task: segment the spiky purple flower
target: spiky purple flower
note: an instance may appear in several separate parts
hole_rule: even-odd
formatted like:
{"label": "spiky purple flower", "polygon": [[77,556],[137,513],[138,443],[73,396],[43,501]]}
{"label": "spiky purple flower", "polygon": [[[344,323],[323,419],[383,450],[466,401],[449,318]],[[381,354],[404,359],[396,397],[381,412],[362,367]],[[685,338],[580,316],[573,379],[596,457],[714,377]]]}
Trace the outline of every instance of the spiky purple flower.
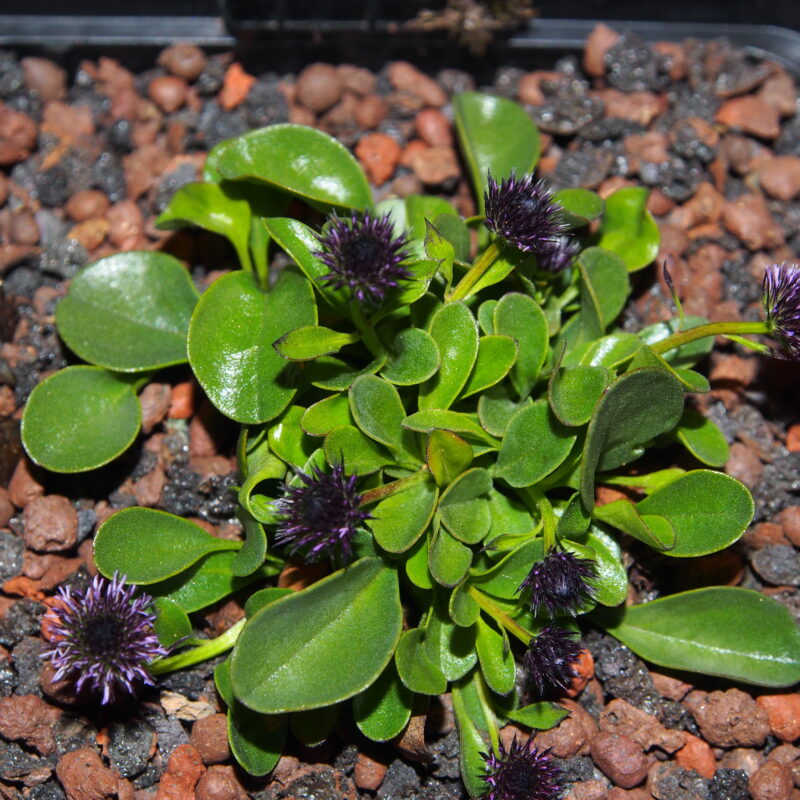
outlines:
{"label": "spiky purple flower", "polygon": [[302,486],[287,487],[285,496],[274,503],[281,517],[277,527],[276,544],[288,546],[290,555],[302,550],[308,563],[313,563],[338,551],[346,561],[351,557],[352,540],[359,525],[372,516],[359,507],[361,496],[356,490],[357,475],[346,476],[342,464],[334,464],[330,475],[313,466],[313,476],[298,472]]}
{"label": "spiky purple flower", "polygon": [[552,193],[542,180],[535,180],[531,174],[525,174],[519,181],[513,171],[509,177],[498,184],[489,174],[487,190],[484,195],[486,227],[500,239],[522,251],[542,254],[557,245],[559,237],[567,231],[560,206],[552,199]]}
{"label": "spiky purple flower", "polygon": [[766,318],[771,334],[779,343],[788,356],[795,360],[800,360],[800,268],[783,264],[767,266],[762,287],[762,300],[766,313]]}
{"label": "spiky purple flower", "polygon": [[538,691],[542,695],[551,690],[565,691],[577,673],[574,666],[582,650],[580,642],[575,639],[573,633],[562,628],[549,626],[542,629],[539,634],[532,638],[523,660],[531,679]]}
{"label": "spiky purple flower", "polygon": [[596,589],[592,582],[596,575],[595,563],[590,559],[579,558],[571,552],[554,550],[533,565],[529,573],[520,586],[519,591],[530,590],[530,601],[532,610],[536,614],[543,610],[551,618],[560,614],[568,614],[575,616],[587,602],[593,599]]}
{"label": "spiky purple flower", "polygon": [[382,302],[388,290],[398,286],[398,281],[411,277],[409,271],[401,263],[410,256],[405,249],[407,242],[405,236],[395,237],[392,223],[388,214],[381,216],[376,216],[367,211],[360,217],[354,213],[347,219],[332,213],[325,228],[318,238],[322,249],[314,254],[331,270],[322,278],[336,288],[348,287],[358,301],[377,305]]}
{"label": "spiky purple flower", "polygon": [[520,744],[515,736],[507,752],[501,742],[499,756],[482,754],[486,761],[487,774],[481,776],[487,785],[486,791],[482,796],[483,800],[554,800],[561,796],[563,788],[563,774],[561,770],[549,755],[547,750],[540,750],[529,741]]}
{"label": "spiky purple flower", "polygon": [[98,574],[84,592],[73,593],[69,587],[61,587],[46,618],[47,637],[53,644],[41,654],[49,658],[55,670],[54,679],[74,678],[77,692],[85,686],[102,695],[101,704],[107,704],[116,698],[121,690],[133,695],[137,683],[154,684],[146,666],[150,661],[167,654],[154,632],[155,615],[149,610],[153,598],[146,594],[135,595],[137,586],[125,586],[125,579],[116,573],[110,582]]}
{"label": "spiky purple flower", "polygon": [[540,270],[552,273],[557,273],[561,272],[569,266],[580,250],[580,244],[574,237],[567,235],[562,235],[557,237],[555,244],[539,253],[537,253],[537,265]]}

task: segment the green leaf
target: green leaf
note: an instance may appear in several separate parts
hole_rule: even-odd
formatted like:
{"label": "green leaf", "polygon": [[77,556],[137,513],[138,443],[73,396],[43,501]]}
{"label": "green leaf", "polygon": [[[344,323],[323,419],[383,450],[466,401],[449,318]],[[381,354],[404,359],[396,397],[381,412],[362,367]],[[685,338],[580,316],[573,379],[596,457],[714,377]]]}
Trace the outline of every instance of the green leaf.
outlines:
{"label": "green leaf", "polygon": [[581,426],[589,421],[599,400],[609,382],[609,373],[604,367],[594,366],[577,366],[572,368],[561,368],[553,372],[548,386],[548,399],[553,412],[562,424],[569,426]]}
{"label": "green leaf", "polygon": [[245,533],[245,541],[242,547],[236,554],[231,565],[231,572],[236,576],[246,576],[251,574],[263,564],[267,549],[267,539],[263,525],[251,514],[244,508],[239,508],[237,512],[237,516],[241,522]]}
{"label": "green leaf", "polygon": [[465,440],[449,430],[433,429],[428,435],[425,455],[428,466],[438,486],[446,486],[467,469],[473,460],[473,449]]}
{"label": "green leaf", "polygon": [[540,141],[538,129],[523,109],[515,102],[498,96],[464,91],[453,98],[453,106],[456,128],[462,152],[467,162],[481,213],[483,209],[483,195],[488,185],[488,173],[496,180],[507,177],[514,169],[519,176],[533,170],[540,154]]}
{"label": "green leaf", "polygon": [[438,369],[440,362],[438,349],[432,337],[424,330],[414,327],[403,329],[395,338],[392,348],[392,352],[386,365],[381,371],[381,376],[391,383],[398,385],[416,385],[432,377]]}
{"label": "green leaf", "polygon": [[489,625],[481,617],[477,621],[476,649],[482,672],[487,684],[491,690],[501,695],[506,695],[514,689],[515,683],[515,663],[513,653],[506,638]]}
{"label": "green leaf", "polygon": [[[410,251],[414,257],[426,257],[426,242],[429,230],[428,225],[441,216],[448,216],[458,220],[458,211],[445,199],[432,195],[411,194],[404,198],[404,204],[405,218],[404,227],[410,239]],[[444,257],[441,253],[435,254],[431,253],[427,256],[438,261]],[[450,256],[450,269],[452,269],[452,256]]]}
{"label": "green leaf", "polygon": [[652,438],[673,428],[679,420],[683,410],[684,398],[681,384],[667,372],[659,369],[645,368],[619,376],[607,389],[590,424],[585,442],[581,467],[581,495],[587,510],[594,506],[595,471],[612,469],[632,461],[643,453],[643,445]]}
{"label": "green leaf", "polygon": [[75,353],[88,362],[117,371],[136,372],[160,368],[187,362],[186,346],[190,317],[199,297],[187,270],[172,256],[156,251],[131,251],[111,255],[85,267],[72,279],[67,294],[57,306],[56,321],[60,336]]}
{"label": "green leaf", "polygon": [[593,514],[594,518],[606,524],[613,526],[634,538],[661,552],[670,551],[675,545],[675,532],[673,526],[664,517],[655,515],[642,515],[637,506],[625,499],[620,499],[594,509]]}
{"label": "green leaf", "polygon": [[529,573],[534,562],[541,561],[544,557],[544,547],[541,539],[536,539],[525,543],[510,553],[489,569],[482,572],[474,572],[469,580],[481,590],[497,597],[511,600],[518,599],[520,585]]}
{"label": "green leaf", "polygon": [[511,337],[517,342],[518,350],[517,360],[510,373],[512,385],[520,395],[526,395],[535,383],[543,365],[548,347],[548,327],[546,318],[540,306],[529,296],[517,293],[507,293],[500,300],[494,310],[493,323],[495,333]]}
{"label": "green leaf", "polygon": [[518,709],[505,711],[504,715],[510,720],[535,730],[547,730],[556,726],[569,715],[568,711],[548,701],[539,701]]}
{"label": "green leaf", "polygon": [[453,589],[448,606],[449,614],[454,623],[463,627],[471,627],[478,619],[480,615],[480,607],[474,598],[469,594],[469,579],[468,577]]}
{"label": "green leaf", "polygon": [[166,512],[144,508],[134,507],[121,510],[107,519],[100,527],[94,541],[94,557],[98,570],[108,578],[116,572],[126,576],[128,582],[136,584],[152,584],[182,572],[204,556],[215,551],[238,549],[241,543],[214,537],[192,522]]}
{"label": "green leaf", "polygon": [[[714,342],[714,336],[708,336],[693,341],[662,354],[663,358],[675,368],[694,366],[712,350]],[[684,319],[683,327],[679,329],[680,323],[680,318],[674,318],[667,321],[658,322],[644,328],[638,333],[639,338],[647,344],[651,345],[663,340],[679,330],[689,330],[709,322],[705,317],[687,315]]]}
{"label": "green leaf", "polygon": [[452,686],[452,699],[459,737],[459,760],[462,779],[470,797],[474,798],[485,797],[487,785],[483,778],[487,773],[484,755],[488,748],[472,716],[467,709],[464,694],[470,690],[475,694],[474,681],[468,683],[464,681],[462,686]]}
{"label": "green leaf", "polygon": [[245,604],[245,615],[249,618],[253,616],[257,611],[275,601],[287,595],[292,594],[295,590],[287,588],[273,587],[268,587],[257,591],[250,595]]}
{"label": "green leaf", "polygon": [[393,739],[404,730],[411,716],[413,695],[399,679],[394,662],[390,662],[384,671],[372,685],[354,697],[352,702],[354,719],[361,733],[373,741],[383,742]]}
{"label": "green leaf", "polygon": [[447,681],[439,665],[435,663],[425,649],[425,630],[418,628],[403,632],[395,654],[395,663],[398,675],[405,686],[412,692],[428,695],[439,695],[447,690]]}
{"label": "green leaf", "polygon": [[356,695],[369,686],[387,666],[400,637],[402,617],[396,573],[379,558],[364,558],[303,590],[278,600],[257,612],[247,623],[239,637],[232,658],[232,683],[237,698],[251,709],[264,713],[277,713],[323,707]]}
{"label": "green leaf", "polygon": [[395,453],[401,453],[405,450],[402,422],[407,416],[397,389],[391,384],[373,375],[362,375],[353,382],[349,390],[350,410],[359,428],[369,437],[386,446]]}
{"label": "green leaf", "polygon": [[521,408],[512,418],[506,430],[495,467],[495,477],[504,478],[511,486],[519,488],[532,485],[555,470],[567,457],[576,439],[576,435],[558,421],[546,401],[542,400]]}
{"label": "green leaf", "polygon": [[330,735],[339,719],[341,708],[340,703],[322,708],[308,711],[302,711],[293,713],[290,718],[290,729],[295,738],[301,744],[307,747],[316,747],[323,743]]}
{"label": "green leaf", "polygon": [[462,394],[464,398],[483,391],[499,382],[507,375],[517,358],[518,351],[516,341],[508,336],[494,335],[480,336],[477,358],[471,374]]}
{"label": "green leaf", "polygon": [[443,213],[436,216],[433,222],[438,231],[453,245],[455,253],[455,259],[459,261],[465,262],[469,259],[471,246],[470,233],[469,229],[465,221],[461,217],[456,214],[448,213]]}
{"label": "green leaf", "polygon": [[308,408],[303,415],[300,422],[302,429],[311,436],[324,436],[334,428],[343,425],[353,425],[354,421],[350,412],[348,396],[343,393],[337,393],[324,398]]}
{"label": "green leaf", "polygon": [[216,166],[223,178],[261,181],[323,208],[333,207],[362,210],[372,202],[371,189],[357,161],[343,145],[328,135],[314,128],[291,124],[278,124],[257,130],[228,141],[218,154]]}
{"label": "green leaf", "polygon": [[614,369],[629,359],[642,348],[642,340],[635,334],[618,332],[600,338],[592,342],[581,358],[580,364],[592,366],[601,366]]}
{"label": "green leaf", "polygon": [[472,415],[446,410],[432,409],[419,411],[406,417],[402,423],[403,427],[410,430],[427,433],[435,429],[444,429],[470,437],[496,448],[500,442],[488,435]]}
{"label": "green leaf", "polygon": [[723,467],[727,461],[730,453],[727,441],[717,425],[710,419],[691,409],[685,409],[675,433],[678,439],[695,458],[711,467]]}
{"label": "green leaf", "polygon": [[[426,230],[424,241],[423,255],[438,262],[438,272],[445,277],[447,291],[452,280],[453,264],[455,256],[455,249],[452,243],[445,238],[429,220],[425,219]],[[445,219],[450,215],[440,215]]]}
{"label": "green leaf", "polygon": [[562,208],[565,220],[571,229],[582,227],[598,217],[603,213],[605,205],[603,200],[595,193],[586,189],[578,188],[567,188],[554,193],[553,198]]}
{"label": "green leaf", "polygon": [[351,425],[343,425],[332,429],[325,437],[324,446],[325,457],[330,464],[343,464],[345,473],[349,474],[366,475],[376,472],[393,459],[391,455],[381,446],[368,437],[357,428]]}
{"label": "green leaf", "polygon": [[761,686],[788,687],[800,681],[800,633],[788,610],[778,602],[752,590],[732,587],[713,587],[680,593],[645,604],[626,608],[620,612],[605,612],[597,618],[608,631],[641,657],[660,666],[718,676]]}
{"label": "green leaf", "polygon": [[658,227],[652,215],[646,208],[649,191],[641,187],[623,187],[606,198],[605,209],[601,224],[599,246],[615,252],[621,256],[629,271],[636,271],[650,264],[657,257],[660,241],[660,237]]}
{"label": "green leaf", "polygon": [[270,426],[267,435],[267,439],[271,452],[289,465],[303,465],[314,451],[316,445],[315,440],[307,435],[301,426],[301,421],[305,415],[306,409],[300,406],[293,405],[288,407],[274,424]]}
{"label": "green leaf", "polygon": [[428,568],[435,581],[443,586],[452,587],[458,584],[466,575],[472,560],[472,552],[470,548],[461,543],[441,526],[433,536],[428,552]]}
{"label": "green leaf", "polygon": [[354,380],[362,375],[373,375],[385,365],[387,358],[385,354],[370,362],[364,367],[360,369],[355,369],[346,362],[334,356],[323,356],[304,366],[304,374],[307,380],[314,386],[328,391],[339,392],[349,389]]}
{"label": "green leaf", "polygon": [[431,521],[436,505],[438,490],[430,481],[426,480],[412,485],[403,491],[385,498],[370,511],[373,517],[369,524],[376,542],[381,548],[392,553],[403,553],[409,550],[421,537]]}
{"label": "green leaf", "polygon": [[198,302],[190,327],[188,350],[192,369],[209,398],[222,413],[241,423],[254,424],[274,419],[286,408],[295,393],[294,366],[286,362],[273,348],[272,343],[292,329],[317,323],[312,287],[302,275],[291,267],[281,270],[276,283],[269,293],[262,292],[250,274],[242,272],[229,273],[213,283]]}
{"label": "green leaf", "polygon": [[463,473],[451,483],[442,495],[438,507],[442,523],[452,535],[465,544],[476,544],[483,540],[489,530],[491,523],[490,507],[488,500],[488,493],[492,487],[492,481],[488,472],[482,468],[473,468]]}
{"label": "green leaf", "polygon": [[228,709],[228,737],[231,751],[237,761],[249,774],[259,777],[267,774],[274,769],[281,756],[287,735],[288,725],[285,717],[281,715],[273,716],[265,716],[253,712],[235,701]]}
{"label": "green leaf", "polygon": [[434,376],[421,386],[419,394],[419,410],[432,409],[447,409],[456,399],[465,385],[473,368],[478,353],[478,333],[476,321],[467,306],[460,302],[446,304],[438,309],[432,319],[429,332],[436,345],[441,358],[439,370]]}
{"label": "green leaf", "polygon": [[412,584],[420,589],[429,590],[433,588],[434,584],[428,568],[428,558],[430,533],[429,535],[421,537],[411,549],[405,563],[405,572]]}
{"label": "green leaf", "polygon": [[71,473],[94,469],[108,463],[127,450],[138,435],[141,425],[141,406],[133,390],[132,380],[125,376],[116,375],[101,368],[81,365],[68,367],[55,373],[34,388],[25,407],[21,428],[22,443],[33,462],[54,472]]}
{"label": "green leaf", "polygon": [[424,651],[439,668],[448,681],[459,680],[477,663],[477,655],[475,651],[475,629],[455,626],[448,615],[446,602],[443,602],[443,593],[437,593],[437,598],[426,624],[423,645]]}
{"label": "green leaf", "polygon": [[530,398],[526,398],[524,402],[518,402],[512,399],[510,386],[503,383],[491,387],[483,392],[478,399],[478,416],[482,427],[493,436],[503,437],[511,419],[520,408],[531,403]]}
{"label": "green leaf", "polygon": [[296,361],[305,361],[314,359],[320,356],[337,352],[343,347],[359,341],[359,334],[340,332],[321,326],[305,326],[286,333],[274,343],[274,347],[280,355],[289,360]]}
{"label": "green leaf", "polygon": [[622,562],[622,555],[620,547],[613,538],[594,525],[585,540],[590,553],[582,553],[583,548],[573,542],[563,542],[565,548],[573,550],[581,557],[589,556],[594,558],[597,576],[594,582],[596,590],[595,598],[598,603],[608,606],[617,606],[625,601],[628,591],[628,578],[626,569]]}
{"label": "green leaf", "polygon": [[572,495],[558,520],[556,530],[556,535],[557,539],[566,538],[574,538],[582,535],[588,531],[591,521],[591,516],[584,507],[578,492]]}
{"label": "green leaf", "polygon": [[162,598],[155,598],[153,605],[155,609],[156,616],[153,628],[160,644],[167,649],[183,639],[190,636],[193,632],[192,626],[186,613],[179,605],[170,599]]}

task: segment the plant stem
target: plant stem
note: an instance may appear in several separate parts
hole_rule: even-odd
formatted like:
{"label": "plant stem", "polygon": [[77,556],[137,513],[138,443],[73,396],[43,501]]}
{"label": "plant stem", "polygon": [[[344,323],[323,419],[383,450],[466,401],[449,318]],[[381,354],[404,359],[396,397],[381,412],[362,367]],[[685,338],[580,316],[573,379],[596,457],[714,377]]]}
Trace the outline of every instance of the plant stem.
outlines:
{"label": "plant stem", "polygon": [[659,355],[699,339],[717,335],[740,334],[766,334],[770,332],[768,323],[763,321],[747,322],[727,321],[723,322],[709,323],[673,334],[667,338],[650,345],[651,350]]}
{"label": "plant stem", "polygon": [[496,756],[500,757],[500,745],[497,721],[488,693],[487,687],[481,671],[476,670],[475,684],[479,700],[489,735],[492,748]]}
{"label": "plant stem", "polygon": [[531,640],[534,638],[534,634],[526,629],[502,610],[485,594],[472,585],[468,586],[468,592],[483,610],[492,617],[495,621],[527,646],[530,645]]}
{"label": "plant stem", "polygon": [[549,553],[556,545],[556,530],[557,520],[552,505],[547,497],[540,489],[530,486],[522,490],[536,505],[540,515],[543,527],[543,536],[544,550],[545,554]]}
{"label": "plant stem", "polygon": [[464,276],[460,280],[447,299],[447,303],[465,299],[470,295],[473,288],[484,275],[501,254],[502,248],[498,240],[494,240],[476,260]]}
{"label": "plant stem", "polygon": [[209,659],[221,654],[232,648],[235,644],[247,620],[243,618],[221,635],[192,649],[156,661],[147,668],[152,675],[158,675],[185,668]]}
{"label": "plant stem", "polygon": [[376,358],[384,356],[386,352],[385,348],[378,338],[374,329],[365,316],[362,306],[357,300],[353,300],[350,305],[351,318],[365,345]]}
{"label": "plant stem", "polygon": [[362,493],[359,505],[363,506],[377,502],[402,491],[426,479],[430,474],[427,467],[423,467],[413,474],[404,478],[401,478],[392,482],[366,491]]}

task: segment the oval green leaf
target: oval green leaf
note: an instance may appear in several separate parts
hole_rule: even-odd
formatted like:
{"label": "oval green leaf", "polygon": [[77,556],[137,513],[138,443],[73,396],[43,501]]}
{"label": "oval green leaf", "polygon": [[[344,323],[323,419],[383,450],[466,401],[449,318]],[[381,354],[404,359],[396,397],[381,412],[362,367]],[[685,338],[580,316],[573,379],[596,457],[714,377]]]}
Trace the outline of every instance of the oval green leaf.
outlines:
{"label": "oval green leaf", "polygon": [[724,466],[730,455],[729,447],[724,435],[717,425],[710,419],[687,407],[674,434],[694,457],[703,463],[713,467],[720,467]]}
{"label": "oval green leaf", "polygon": [[652,215],[646,208],[649,191],[642,187],[625,187],[618,190],[605,199],[605,210],[601,224],[599,246],[615,252],[622,257],[629,271],[636,271],[650,264],[657,257],[660,241],[660,236],[658,227]]}
{"label": "oval green leaf", "polygon": [[375,540],[381,548],[392,553],[403,553],[410,549],[420,538],[429,524],[434,512],[439,491],[430,481],[426,480],[411,486],[406,490],[390,496],[383,500],[370,510],[373,519],[368,522]]}
{"label": "oval green leaf", "polygon": [[584,226],[601,215],[604,209],[604,201],[596,193],[586,189],[578,188],[567,188],[554,193],[553,199],[561,206],[564,218],[571,229]]}
{"label": "oval green leaf", "polygon": [[581,426],[589,421],[599,400],[609,381],[609,373],[605,368],[596,366],[577,366],[573,368],[562,368],[554,372],[549,383],[548,392],[549,403],[554,413],[561,423],[568,426]]}
{"label": "oval green leaf", "polygon": [[410,719],[413,701],[413,695],[399,679],[394,662],[390,662],[379,678],[369,687],[353,699],[353,716],[360,731],[369,739],[380,742],[388,741],[402,733]]}
{"label": "oval green leaf", "polygon": [[395,337],[391,354],[387,363],[381,372],[381,376],[391,383],[398,385],[415,385],[423,382],[433,376],[439,367],[440,360],[438,348],[432,337],[424,330],[412,327],[403,330]]}
{"label": "oval green leaf", "polygon": [[471,374],[462,394],[463,399],[483,391],[497,383],[505,377],[517,359],[517,342],[509,336],[493,335],[480,337],[477,358]]}
{"label": "oval green leaf", "polygon": [[439,501],[438,508],[442,523],[453,536],[465,544],[478,544],[485,536],[491,527],[491,515],[488,494],[493,484],[488,472],[482,468],[475,468],[465,471],[449,485]]}
{"label": "oval green leaf", "polygon": [[540,306],[531,297],[518,293],[507,293],[498,302],[493,313],[493,324],[495,333],[513,338],[518,346],[517,358],[510,374],[512,384],[520,395],[526,395],[535,383],[541,370],[547,353],[549,336],[547,320]]}

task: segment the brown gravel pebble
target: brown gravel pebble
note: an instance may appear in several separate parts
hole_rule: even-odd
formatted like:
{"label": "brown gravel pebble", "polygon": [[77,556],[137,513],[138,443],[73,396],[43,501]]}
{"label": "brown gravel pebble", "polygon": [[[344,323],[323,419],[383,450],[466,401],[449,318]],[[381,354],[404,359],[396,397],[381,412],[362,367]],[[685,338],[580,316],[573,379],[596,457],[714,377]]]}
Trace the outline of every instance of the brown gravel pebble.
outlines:
{"label": "brown gravel pebble", "polygon": [[172,75],[165,75],[154,78],[150,83],[148,89],[148,95],[165,113],[171,113],[182,107],[186,99],[188,88],[186,81],[180,77]]}
{"label": "brown gravel pebble", "polygon": [[362,790],[373,791],[377,791],[381,786],[387,770],[387,766],[384,762],[376,760],[365,754],[360,752],[358,756],[355,764],[353,776],[356,786]]}
{"label": "brown gravel pebble", "polygon": [[676,701],[682,700],[688,692],[692,690],[692,685],[672,676],[667,675],[654,671],[650,671],[650,676],[656,689],[661,696]]}
{"label": "brown gravel pebble", "polygon": [[764,466],[758,456],[757,452],[752,448],[740,442],[734,442],[730,448],[730,456],[725,468],[726,473],[741,481],[746,485],[751,487],[757,485],[764,470]]}
{"label": "brown gravel pebble", "polygon": [[783,201],[790,201],[800,193],[800,157],[791,155],[774,157],[760,165],[757,174],[760,185],[769,195]]}
{"label": "brown gravel pebble", "polygon": [[230,749],[227,734],[227,718],[225,714],[215,714],[203,718],[194,723],[191,733],[190,743],[200,754],[204,764],[208,765],[221,763],[230,757]]}
{"label": "brown gravel pebble", "polygon": [[[56,766],[56,774],[66,793],[68,800],[121,800],[133,800],[133,788],[129,782],[123,779],[115,772],[105,766],[97,752],[91,748],[82,748],[63,755]],[[173,800],[193,800],[193,797],[177,796]]]}
{"label": "brown gravel pebble", "polygon": [[194,796],[195,800],[248,800],[248,793],[237,779],[232,766],[213,766],[204,774],[200,778],[196,786]]}
{"label": "brown gravel pebble", "polygon": [[612,787],[609,792],[608,796],[608,800],[652,800],[652,795],[644,789],[640,788],[636,788],[627,790],[620,787]]}
{"label": "brown gravel pebble", "polygon": [[153,382],[147,385],[139,396],[142,409],[142,426],[144,434],[150,434],[166,417],[172,401],[172,390],[169,384],[157,383]]}
{"label": "brown gravel pebble", "polygon": [[164,67],[173,74],[192,82],[200,75],[207,65],[207,58],[201,49],[194,45],[190,44],[179,43],[171,46],[162,51],[158,58],[158,64]]}
{"label": "brown gravel pebble", "polygon": [[417,133],[422,140],[432,147],[451,147],[453,143],[453,136],[449,120],[440,110],[433,108],[422,109],[416,116],[415,125]]}
{"label": "brown gravel pebble", "polygon": [[112,206],[107,213],[107,218],[110,226],[109,235],[111,242],[123,250],[129,250],[136,247],[144,225],[143,214],[135,201],[129,199],[120,201]]}
{"label": "brown gravel pebble", "polygon": [[447,95],[438,82],[409,63],[404,61],[396,61],[390,64],[388,72],[389,80],[393,88],[402,92],[406,92],[418,98],[425,105],[437,108],[444,106],[447,102]]}
{"label": "brown gravel pebble", "polygon": [[542,749],[548,749],[556,758],[570,758],[577,755],[586,755],[589,751],[589,745],[590,739],[585,728],[577,718],[569,716],[555,727],[547,730],[537,732],[535,739],[537,746]]}
{"label": "brown gravel pebble", "polygon": [[716,115],[716,121],[734,129],[750,133],[761,138],[772,139],[778,136],[780,132],[780,124],[778,111],[758,96],[746,95],[728,100],[720,108]]}
{"label": "brown gravel pebble", "polygon": [[362,137],[355,149],[355,153],[370,180],[377,186],[381,186],[392,177],[400,156],[401,150],[396,140],[387,134],[381,133],[369,133]]}
{"label": "brown gravel pebble", "polygon": [[692,772],[688,772],[674,762],[654,763],[648,775],[647,788],[652,796],[658,800],[707,800],[707,786],[703,778]]}
{"label": "brown gravel pebble", "polygon": [[0,698],[0,736],[12,741],[19,741],[32,748],[42,755],[48,755],[55,750],[55,741],[52,728],[61,715],[61,711],[34,695],[25,695]]}
{"label": "brown gravel pebble", "polygon": [[800,506],[796,505],[787,507],[780,512],[777,517],[777,521],[781,524],[785,535],[790,542],[796,547],[800,547]]}
{"label": "brown gravel pebble", "polygon": [[666,98],[647,91],[642,91],[626,93],[613,89],[606,89],[598,94],[605,103],[605,117],[610,118],[619,118],[639,123],[644,126],[648,126],[654,118],[666,110]]}
{"label": "brown gravel pebble", "polygon": [[35,145],[37,137],[37,130],[35,122],[25,113],[13,110],[0,101],[0,166],[10,166],[26,159],[32,151]]}
{"label": "brown gravel pebble", "polygon": [[618,41],[620,34],[604,24],[598,23],[587,38],[584,47],[583,63],[584,69],[589,76],[596,77],[602,77],[606,72],[605,54]]}
{"label": "brown gravel pebble", "polygon": [[374,74],[368,69],[349,64],[342,64],[337,66],[337,71],[344,89],[351,91],[360,96],[366,96],[372,94],[375,90],[377,80]]}
{"label": "brown gravel pebble", "polygon": [[206,770],[202,763],[201,757],[197,750],[190,744],[181,744],[173,752],[169,758],[166,770],[161,779],[156,796],[156,800],[195,800],[194,790],[197,783]]}
{"label": "brown gravel pebble", "polygon": [[296,84],[296,100],[310,110],[316,113],[321,113],[327,110],[337,103],[341,97],[344,89],[340,75],[336,68],[329,64],[321,63],[316,63],[308,66],[299,73]]}
{"label": "brown gravel pebble", "polygon": [[73,547],[77,543],[78,515],[68,498],[58,495],[47,495],[33,498],[25,507],[23,513],[23,538],[27,546],[39,552],[59,552]]}
{"label": "brown gravel pebble", "polygon": [[65,206],[65,211],[70,218],[77,222],[82,222],[93,218],[102,217],[107,211],[110,205],[108,198],[103,192],[95,189],[88,189],[74,193],[68,200]]}
{"label": "brown gravel pebble", "polygon": [[588,781],[583,781],[573,784],[569,792],[564,796],[564,800],[607,800],[609,795],[609,788],[603,781],[597,780],[590,780]]}
{"label": "brown gravel pebble", "polygon": [[437,146],[419,150],[412,156],[411,165],[415,175],[419,178],[422,183],[428,186],[438,186],[449,180],[454,180],[460,177],[461,171],[455,150],[451,147]]}
{"label": "brown gravel pebble", "polygon": [[239,62],[233,62],[226,72],[222,89],[218,96],[218,103],[226,112],[236,108],[244,102],[250,90],[257,80],[253,75],[247,74]]}
{"label": "brown gravel pebble", "polygon": [[25,245],[34,245],[38,243],[40,238],[40,233],[39,228],[33,215],[25,211],[12,215],[9,225],[9,233],[10,237],[15,243]]}
{"label": "brown gravel pebble", "polygon": [[716,773],[716,760],[712,748],[703,740],[687,732],[683,732],[687,743],[676,753],[675,760],[683,769],[694,770],[703,777],[710,778]]}
{"label": "brown gravel pebble", "polygon": [[726,691],[714,691],[702,699],[693,713],[704,738],[711,744],[724,747],[749,746],[761,746],[770,730],[766,711],[757,704],[754,699],[741,690],[734,688]]}
{"label": "brown gravel pebble", "polygon": [[42,132],[50,133],[59,138],[71,141],[90,138],[94,133],[95,128],[91,109],[85,105],[72,106],[62,102],[57,101],[46,104],[43,113],[41,128]]}
{"label": "brown gravel pebble", "polygon": [[787,767],[775,761],[770,760],[765,763],[749,778],[748,785],[752,800],[790,800],[794,786],[792,771]]}
{"label": "brown gravel pebble", "polygon": [[31,500],[44,494],[44,488],[36,475],[37,469],[27,458],[22,458],[17,464],[8,485],[8,499],[18,508],[24,508]]}
{"label": "brown gravel pebble", "polygon": [[782,229],[775,221],[770,214],[763,196],[754,194],[744,194],[732,201],[726,203],[723,210],[723,221],[727,229],[736,236],[751,250],[769,249],[784,243],[784,235]]}
{"label": "brown gravel pebble", "polygon": [[783,742],[792,742],[800,738],[800,694],[794,693],[773,695],[762,695],[756,698],[757,705],[766,712],[771,732]]}
{"label": "brown gravel pebble", "polygon": [[649,714],[621,699],[617,698],[608,703],[601,714],[599,722],[600,730],[604,732],[623,735],[633,740],[645,750],[649,750],[654,747],[658,747],[668,753],[672,753],[684,746],[685,738],[681,731],[669,729],[662,725],[654,715]]}
{"label": "brown gravel pebble", "polygon": [[14,507],[8,497],[8,493],[6,489],[0,486],[0,528],[5,528],[8,524],[10,520],[14,515],[15,511]]}
{"label": "brown gravel pebble", "polygon": [[376,128],[386,117],[389,111],[388,107],[384,100],[377,94],[370,94],[359,100],[355,110],[355,121],[360,128],[367,131]]}
{"label": "brown gravel pebble", "polygon": [[24,57],[20,61],[24,75],[24,83],[26,88],[36,92],[44,103],[63,99],[66,95],[66,85],[67,75],[65,70],[48,59],[37,57]]}
{"label": "brown gravel pebble", "polygon": [[759,751],[749,748],[738,747],[724,753],[719,762],[719,767],[725,769],[738,769],[743,771],[749,776],[755,773],[765,761],[763,754]]}
{"label": "brown gravel pebble", "polygon": [[624,788],[632,788],[642,783],[646,778],[650,762],[643,752],[640,746],[630,738],[606,732],[601,732],[591,741],[591,756],[594,762],[611,781]]}
{"label": "brown gravel pebble", "polygon": [[795,114],[798,95],[793,78],[785,72],[781,71],[766,80],[758,92],[758,97],[768,105],[776,109],[780,116],[791,116]]}

